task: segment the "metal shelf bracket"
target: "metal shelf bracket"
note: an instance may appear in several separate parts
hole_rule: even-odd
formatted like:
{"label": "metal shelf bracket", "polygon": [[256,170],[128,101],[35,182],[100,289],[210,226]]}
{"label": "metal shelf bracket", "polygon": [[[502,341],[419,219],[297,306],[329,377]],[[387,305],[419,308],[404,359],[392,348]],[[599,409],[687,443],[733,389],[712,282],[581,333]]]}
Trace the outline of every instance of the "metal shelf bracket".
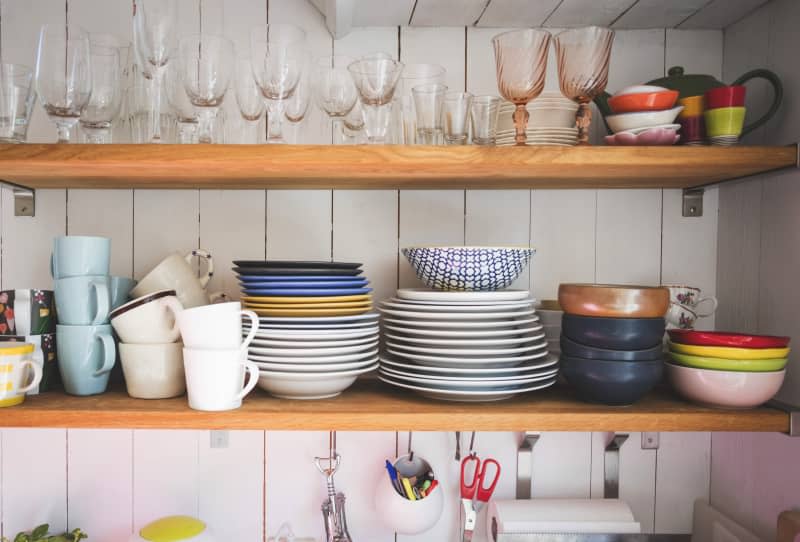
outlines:
{"label": "metal shelf bracket", "polygon": [[12,190],[14,201],[14,216],[21,217],[31,217],[35,216],[35,190],[30,188],[5,181],[0,180],[0,186],[6,187]]}
{"label": "metal shelf bracket", "polygon": [[620,476],[619,461],[619,455],[622,445],[628,440],[629,434],[617,434],[615,433],[605,448],[604,457],[604,498],[609,499],[615,499],[619,498],[619,480]]}
{"label": "metal shelf bracket", "polygon": [[767,403],[767,405],[787,413],[789,417],[789,428],[786,434],[792,437],[800,437],[800,407],[796,406],[780,401],[773,399]]}
{"label": "metal shelf bracket", "polygon": [[537,432],[524,432],[523,440],[518,449],[517,464],[517,474],[516,499],[531,499],[531,486],[533,471],[533,450],[541,435]]}
{"label": "metal shelf bracket", "polygon": [[682,205],[682,217],[703,217],[703,204],[704,188],[683,188]]}

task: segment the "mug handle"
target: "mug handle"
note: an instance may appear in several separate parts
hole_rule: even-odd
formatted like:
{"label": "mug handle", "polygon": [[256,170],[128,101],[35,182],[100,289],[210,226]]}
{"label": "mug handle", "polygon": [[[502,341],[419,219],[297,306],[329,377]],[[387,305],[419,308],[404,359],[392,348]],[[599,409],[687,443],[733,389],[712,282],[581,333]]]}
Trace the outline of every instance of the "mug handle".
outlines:
{"label": "mug handle", "polygon": [[259,319],[258,315],[254,312],[250,310],[243,310],[239,312],[243,316],[248,317],[251,323],[251,329],[249,333],[243,342],[240,348],[243,351],[249,346],[255,337],[258,331],[259,325]]}
{"label": "mug handle", "polygon": [[211,304],[217,303],[221,303],[229,301],[229,297],[226,293],[222,292],[213,292],[215,293],[208,294],[209,300]]}
{"label": "mug handle", "polygon": [[102,341],[104,353],[104,362],[102,367],[94,373],[95,378],[111,371],[115,363],[116,355],[116,350],[114,340],[110,334],[101,334],[96,336]]}
{"label": "mug handle", "polygon": [[21,363],[24,365],[29,365],[33,369],[34,375],[32,380],[29,384],[24,387],[16,391],[20,394],[26,393],[33,390],[41,381],[43,375],[42,368],[36,363],[32,360],[25,360]]}
{"label": "mug handle", "polygon": [[253,390],[256,385],[258,381],[259,375],[259,371],[258,367],[253,362],[247,361],[243,361],[241,365],[244,365],[245,369],[249,374],[248,383],[236,397],[235,401],[241,400]]}
{"label": "mug handle", "polygon": [[160,299],[161,304],[165,306],[173,313],[174,325],[170,333],[177,338],[181,337],[178,315],[184,310],[183,306],[180,301],[173,297],[170,296]]}
{"label": "mug handle", "polygon": [[762,125],[772,118],[779,108],[781,104],[783,96],[783,86],[779,77],[771,71],[766,69],[755,69],[744,74],[731,84],[734,85],[743,85],[746,81],[756,78],[761,78],[767,80],[773,89],[773,100],[768,110],[762,117],[751,123],[744,126],[742,131],[742,135],[749,133]]}
{"label": "mug handle", "polygon": [[107,282],[100,280],[93,280],[90,284],[93,289],[94,289],[97,302],[97,311],[92,321],[91,325],[99,325],[108,318],[110,306],[110,296]]}
{"label": "mug handle", "polygon": [[186,263],[191,263],[192,258],[196,256],[201,259],[204,259],[207,263],[207,269],[205,274],[198,279],[202,287],[205,288],[214,273],[214,268],[212,256],[208,251],[201,249],[194,249],[185,256]]}
{"label": "mug handle", "polygon": [[[716,297],[710,296],[712,297],[706,297],[698,300],[695,306],[695,311],[698,317],[706,317],[710,316],[716,312],[718,305],[718,301]],[[706,301],[712,301],[712,307],[709,313],[701,313],[699,310],[699,305]]]}

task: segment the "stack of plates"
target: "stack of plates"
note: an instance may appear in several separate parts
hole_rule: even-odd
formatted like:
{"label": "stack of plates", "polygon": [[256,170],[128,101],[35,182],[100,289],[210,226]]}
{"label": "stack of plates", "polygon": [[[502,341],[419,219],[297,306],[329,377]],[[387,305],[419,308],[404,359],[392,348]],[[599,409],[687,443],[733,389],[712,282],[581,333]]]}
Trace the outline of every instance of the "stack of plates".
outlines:
{"label": "stack of plates", "polygon": [[[526,145],[565,146],[573,146],[577,144],[577,138],[578,132],[577,128],[528,128],[526,131]],[[515,130],[505,130],[497,132],[496,146],[508,146],[515,145]]]}
{"label": "stack of plates", "polygon": [[382,303],[381,307],[386,354],[381,357],[380,379],[395,386],[415,391],[432,398],[459,401],[491,401],[505,399],[520,393],[546,388],[555,383],[558,369],[557,358],[548,354],[543,329],[533,308],[533,300],[527,291],[509,290],[490,292],[453,292],[416,289],[400,289],[396,297]]}
{"label": "stack of plates", "polygon": [[[277,397],[292,399],[320,399],[336,396],[353,384],[359,375],[372,371],[378,367],[379,315],[373,312],[361,315],[325,317],[260,317],[258,333],[248,349],[248,359],[256,364],[260,370],[259,387]],[[250,333],[250,326],[243,326],[243,334]]]}
{"label": "stack of plates", "polygon": [[241,301],[245,308],[252,310],[260,316],[275,317],[302,317],[359,315],[373,310],[368,280],[361,275],[361,263],[338,262],[251,260],[236,260],[234,270],[239,276],[242,293]]}

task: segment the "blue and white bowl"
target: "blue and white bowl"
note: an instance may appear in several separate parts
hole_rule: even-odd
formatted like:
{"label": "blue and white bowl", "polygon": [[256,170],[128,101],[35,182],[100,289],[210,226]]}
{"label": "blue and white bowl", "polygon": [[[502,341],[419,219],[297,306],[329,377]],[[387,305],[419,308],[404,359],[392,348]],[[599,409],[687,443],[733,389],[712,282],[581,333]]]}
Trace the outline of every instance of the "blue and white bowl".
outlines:
{"label": "blue and white bowl", "polygon": [[534,248],[526,247],[408,247],[401,250],[414,268],[417,276],[429,287],[438,290],[475,291],[492,291],[508,287],[521,273],[535,252]]}

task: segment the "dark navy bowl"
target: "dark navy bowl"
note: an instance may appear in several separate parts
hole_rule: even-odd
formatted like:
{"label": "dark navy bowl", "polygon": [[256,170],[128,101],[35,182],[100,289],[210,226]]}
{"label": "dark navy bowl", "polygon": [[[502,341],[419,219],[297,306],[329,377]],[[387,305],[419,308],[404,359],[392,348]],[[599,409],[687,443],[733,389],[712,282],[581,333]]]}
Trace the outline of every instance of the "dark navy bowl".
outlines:
{"label": "dark navy bowl", "polygon": [[652,348],[640,350],[618,350],[598,348],[581,344],[570,339],[562,334],[560,341],[561,351],[566,356],[588,359],[614,361],[651,361],[658,360],[663,358],[663,348],[661,343]]}
{"label": "dark navy bowl", "polygon": [[577,358],[562,355],[560,359],[560,372],[582,400],[616,406],[632,404],[648,393],[662,378],[663,364],[662,360],[650,361],[611,361]]}
{"label": "dark navy bowl", "polygon": [[563,335],[575,342],[590,347],[613,350],[642,350],[649,349],[661,344],[665,330],[665,322],[663,318],[616,318],[580,316],[564,313],[562,320],[562,331]]}

